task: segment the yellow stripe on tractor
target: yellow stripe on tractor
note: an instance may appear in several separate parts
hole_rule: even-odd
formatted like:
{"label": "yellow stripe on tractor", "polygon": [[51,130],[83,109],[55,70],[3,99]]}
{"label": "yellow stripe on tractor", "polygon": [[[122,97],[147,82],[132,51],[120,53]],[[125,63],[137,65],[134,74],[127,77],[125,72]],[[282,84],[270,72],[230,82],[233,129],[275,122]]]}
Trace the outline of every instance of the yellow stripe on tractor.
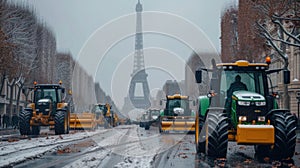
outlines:
{"label": "yellow stripe on tractor", "polygon": [[70,119],[70,129],[95,129],[97,124],[96,121],[95,114],[87,112],[83,112],[85,113],[77,114],[71,114]]}
{"label": "yellow stripe on tractor", "polygon": [[163,132],[168,131],[187,131],[185,132],[191,131],[195,131],[195,117],[187,116],[162,116],[161,119],[161,129]]}
{"label": "yellow stripe on tractor", "polygon": [[239,124],[237,127],[236,142],[239,144],[274,144],[275,140],[274,141],[275,134],[274,127],[271,125],[245,125]]}

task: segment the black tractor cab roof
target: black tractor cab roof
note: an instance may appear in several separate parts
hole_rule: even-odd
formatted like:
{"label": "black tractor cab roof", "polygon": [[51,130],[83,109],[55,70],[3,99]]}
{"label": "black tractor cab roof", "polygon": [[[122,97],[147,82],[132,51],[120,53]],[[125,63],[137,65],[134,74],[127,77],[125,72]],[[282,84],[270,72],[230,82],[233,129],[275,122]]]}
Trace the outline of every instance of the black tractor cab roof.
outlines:
{"label": "black tractor cab roof", "polygon": [[34,88],[38,88],[51,89],[62,89],[63,87],[61,85],[57,84],[38,84],[34,86]]}

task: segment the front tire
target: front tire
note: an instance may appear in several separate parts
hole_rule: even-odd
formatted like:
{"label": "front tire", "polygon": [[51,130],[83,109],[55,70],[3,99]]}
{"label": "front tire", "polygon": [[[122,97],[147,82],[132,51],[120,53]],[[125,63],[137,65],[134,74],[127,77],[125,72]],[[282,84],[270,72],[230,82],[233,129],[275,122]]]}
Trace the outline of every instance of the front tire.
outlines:
{"label": "front tire", "polygon": [[205,133],[204,129],[202,129],[204,125],[204,121],[203,120],[199,118],[196,122],[195,134],[196,150],[198,154],[203,153],[205,153],[205,146],[206,142],[205,141]]}
{"label": "front tire", "polygon": [[145,130],[149,130],[150,128],[150,123],[146,123],[145,126]]}
{"label": "front tire", "polygon": [[206,123],[205,131],[206,133],[205,150],[205,154],[211,157],[218,158],[226,158],[228,142],[228,123],[227,119],[226,114],[219,112],[209,112],[207,116]]}
{"label": "front tire", "polygon": [[271,122],[273,125],[275,129],[275,143],[273,149],[271,149],[270,153],[272,158],[275,159],[282,159],[291,158],[294,156],[296,143],[296,133],[297,123],[295,118],[291,113],[287,112],[279,112],[274,114],[271,118]]}
{"label": "front tire", "polygon": [[58,135],[63,134],[67,134],[69,130],[69,124],[68,119],[67,112],[61,111],[57,111],[54,118],[55,125],[54,126],[55,134]]}
{"label": "front tire", "polygon": [[19,126],[20,134],[23,135],[30,135],[31,131],[30,130],[30,120],[32,115],[31,111],[28,111],[24,110],[26,111],[21,111],[19,115]]}

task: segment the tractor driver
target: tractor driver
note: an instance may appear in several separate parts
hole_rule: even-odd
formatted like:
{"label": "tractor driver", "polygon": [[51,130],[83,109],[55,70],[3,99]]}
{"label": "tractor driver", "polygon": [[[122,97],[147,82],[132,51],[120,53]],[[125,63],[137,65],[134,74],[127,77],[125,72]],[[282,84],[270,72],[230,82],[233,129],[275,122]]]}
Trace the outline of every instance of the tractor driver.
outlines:
{"label": "tractor driver", "polygon": [[234,91],[243,90],[248,90],[246,85],[242,82],[241,81],[241,77],[240,75],[236,75],[235,80],[230,86],[230,87],[227,91],[227,97],[230,98],[231,98],[232,95]]}
{"label": "tractor driver", "polygon": [[234,91],[243,90],[248,90],[246,85],[242,82],[241,81],[241,77],[240,75],[236,75],[235,80],[230,86],[230,87],[227,91],[227,97],[226,101],[225,108],[227,112],[229,120],[230,121],[231,115],[230,108],[231,110],[231,105],[232,95]]}
{"label": "tractor driver", "polygon": [[48,92],[46,96],[43,98],[50,99],[52,102],[53,100],[50,92]]}

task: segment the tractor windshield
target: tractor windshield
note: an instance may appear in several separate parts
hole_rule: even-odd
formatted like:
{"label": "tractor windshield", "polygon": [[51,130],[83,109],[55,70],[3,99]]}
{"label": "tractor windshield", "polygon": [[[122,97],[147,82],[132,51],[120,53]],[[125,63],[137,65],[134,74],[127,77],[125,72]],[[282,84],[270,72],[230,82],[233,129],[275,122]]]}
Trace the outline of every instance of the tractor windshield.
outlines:
{"label": "tractor windshield", "polygon": [[189,101],[186,99],[169,99],[167,102],[167,108],[170,113],[174,113],[178,115],[184,115],[189,112]]}
{"label": "tractor windshield", "polygon": [[239,90],[246,90],[252,92],[258,93],[264,96],[265,94],[264,81],[262,72],[258,71],[223,71],[221,77],[221,82],[220,93],[224,94],[225,98],[231,97],[233,92]]}
{"label": "tractor windshield", "polygon": [[[36,102],[41,99],[49,99],[53,102],[57,102],[56,89],[46,89],[40,88],[36,90],[35,93],[35,102]],[[60,97],[59,95],[58,97]]]}
{"label": "tractor windshield", "polygon": [[152,112],[151,110],[151,115],[154,116],[159,116],[160,112],[159,110],[153,110]]}

